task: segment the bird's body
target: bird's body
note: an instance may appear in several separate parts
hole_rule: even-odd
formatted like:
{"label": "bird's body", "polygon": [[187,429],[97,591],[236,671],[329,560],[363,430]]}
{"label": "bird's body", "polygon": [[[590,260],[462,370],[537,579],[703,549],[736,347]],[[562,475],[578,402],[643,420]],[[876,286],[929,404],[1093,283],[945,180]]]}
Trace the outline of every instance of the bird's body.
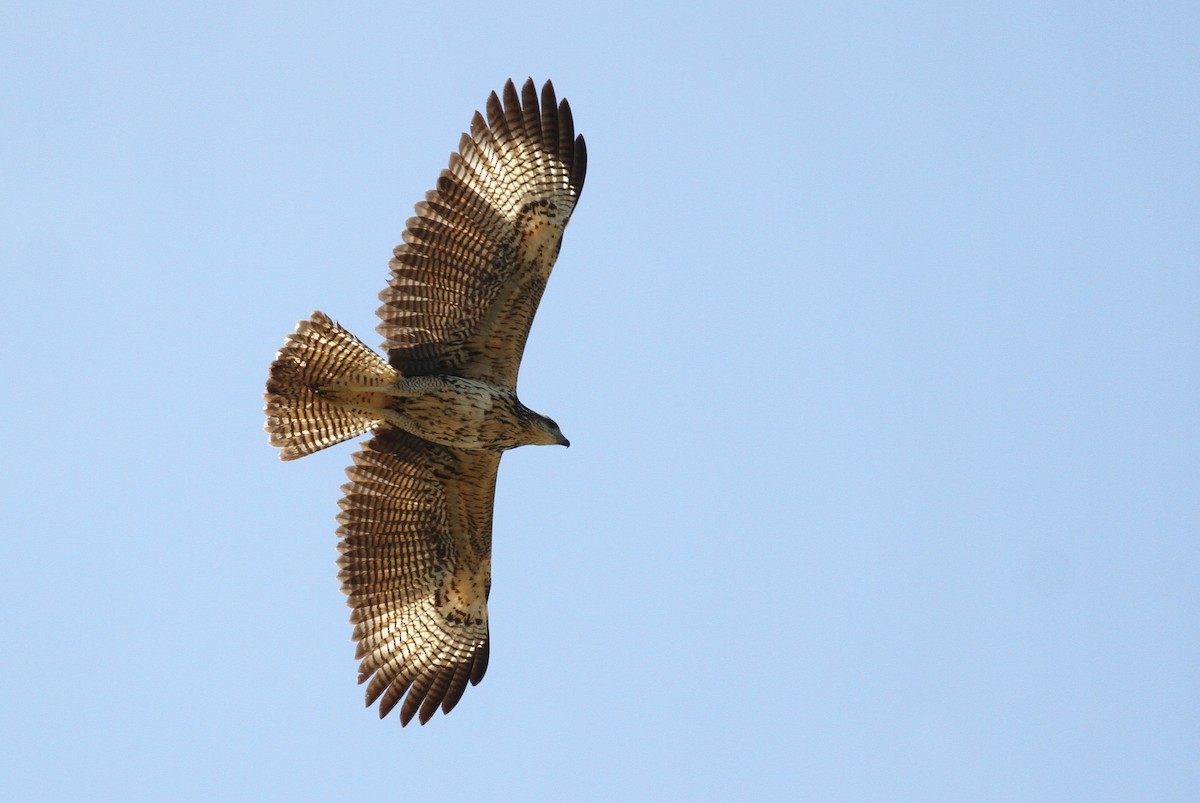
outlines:
{"label": "bird's body", "polygon": [[569,444],[553,422],[522,405],[513,389],[479,379],[450,375],[403,376],[351,334],[321,312],[315,312],[287,340],[272,368],[267,399],[289,399],[294,412],[274,426],[274,438],[285,448],[284,459],[304,456],[304,426],[318,426],[337,419],[360,424],[346,429],[349,438],[383,421],[432,443],[472,450],[504,450],[530,444]]}
{"label": "bird's body", "polygon": [[405,725],[415,715],[424,724],[439,706],[448,713],[469,683],[480,682],[490,653],[486,603],[491,581],[491,525],[496,473],[502,451],[526,444],[569,444],[554,422],[522,405],[516,394],[517,375],[527,335],[585,176],[586,152],[582,137],[575,137],[569,105],[558,102],[548,81],[539,96],[531,80],[518,93],[511,81],[487,104],[487,119],[478,113],[446,170],[407,223],[379,309],[386,360],[319,311],[299,324],[272,363],[266,396],[267,429],[283,460],[293,459],[370,431],[374,435],[354,457],[339,514],[340,579],[349,602],[368,705],[377,699],[382,717],[404,698],[400,719]]}
{"label": "bird's body", "polygon": [[385,420],[430,442],[466,449],[504,450],[524,445],[569,445],[553,423],[523,405],[512,390],[479,380],[453,376],[422,376],[401,379],[387,391],[389,401],[381,416]]}

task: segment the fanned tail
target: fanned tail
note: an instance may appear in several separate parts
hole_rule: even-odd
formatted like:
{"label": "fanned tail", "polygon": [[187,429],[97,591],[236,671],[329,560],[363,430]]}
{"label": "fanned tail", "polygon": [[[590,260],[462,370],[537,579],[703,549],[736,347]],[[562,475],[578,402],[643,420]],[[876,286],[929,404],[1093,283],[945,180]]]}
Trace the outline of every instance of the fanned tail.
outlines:
{"label": "fanned tail", "polygon": [[[295,332],[288,335],[270,368],[265,397],[266,428],[272,445],[280,448],[281,460],[295,459],[367,432],[381,419],[377,408],[387,400],[382,391],[396,381],[398,374],[384,359],[334,321],[317,310],[308,320],[299,322]],[[346,392],[351,387],[357,392]],[[370,392],[377,387],[381,392]]]}

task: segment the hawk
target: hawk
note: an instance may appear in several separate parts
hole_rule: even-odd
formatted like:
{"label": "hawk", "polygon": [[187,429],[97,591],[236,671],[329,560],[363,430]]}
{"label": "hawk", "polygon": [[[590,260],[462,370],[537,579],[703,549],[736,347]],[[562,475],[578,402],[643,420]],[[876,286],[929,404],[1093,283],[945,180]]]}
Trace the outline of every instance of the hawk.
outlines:
{"label": "hawk", "polygon": [[340,583],[349,605],[367,706],[377,702],[381,719],[401,702],[399,721],[426,723],[439,707],[447,714],[486,671],[489,652],[488,614],[493,504],[498,465],[504,450],[528,444],[570,444],[554,421],[523,406],[516,394],[518,371],[530,327],[585,179],[586,142],[575,134],[571,109],[547,81],[539,93],[531,79],[518,91],[511,80],[488,98],[485,117],[478,111],[434,187],[417,205],[390,262],[390,281],[380,295],[379,324],[386,360],[320,311],[298,324],[270,367],[265,396],[266,429],[282,460],[295,459],[368,432],[372,435],[353,456],[338,517]]}

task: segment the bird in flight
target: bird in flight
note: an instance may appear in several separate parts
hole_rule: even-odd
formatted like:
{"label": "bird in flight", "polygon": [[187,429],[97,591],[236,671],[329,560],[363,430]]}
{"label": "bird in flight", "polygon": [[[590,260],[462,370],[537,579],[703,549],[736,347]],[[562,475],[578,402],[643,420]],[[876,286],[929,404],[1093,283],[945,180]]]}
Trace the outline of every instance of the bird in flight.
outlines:
{"label": "bird in flight", "polygon": [[349,605],[367,706],[377,701],[380,718],[400,704],[400,723],[427,722],[439,707],[447,714],[486,671],[489,653],[488,596],[490,588],[493,498],[502,451],[528,444],[570,444],[555,421],[524,406],[516,395],[518,371],[530,327],[584,182],[587,152],[566,100],[558,101],[550,81],[539,92],[531,79],[518,90],[511,80],[487,99],[486,116],[477,112],[434,187],[416,207],[390,262],[390,280],[380,296],[378,333],[384,338],[382,357],[320,311],[298,324],[271,363],[265,396],[266,429],[282,460],[292,460],[368,432],[372,435],[352,457],[338,521],[340,583]]}

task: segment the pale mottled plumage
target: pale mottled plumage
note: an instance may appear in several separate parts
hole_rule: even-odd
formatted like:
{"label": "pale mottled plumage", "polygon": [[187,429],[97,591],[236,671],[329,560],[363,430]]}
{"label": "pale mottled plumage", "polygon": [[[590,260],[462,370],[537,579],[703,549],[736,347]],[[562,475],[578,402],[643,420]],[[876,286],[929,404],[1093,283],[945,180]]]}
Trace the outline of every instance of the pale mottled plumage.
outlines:
{"label": "pale mottled plumage", "polygon": [[298,324],[272,365],[266,393],[267,429],[283,460],[293,459],[372,430],[374,435],[352,459],[339,517],[340,578],[350,606],[368,705],[377,700],[383,717],[403,699],[399,719],[426,722],[439,706],[447,713],[486,670],[489,646],[486,600],[490,586],[491,526],[496,474],[502,450],[526,444],[567,442],[554,422],[522,406],[515,393],[519,365],[529,329],[585,177],[586,155],[583,137],[575,135],[569,105],[558,101],[549,81],[539,95],[531,79],[518,91],[511,81],[488,98],[486,119],[477,113],[437,184],[415,208],[391,263],[391,277],[379,310],[386,361],[321,312]]}

